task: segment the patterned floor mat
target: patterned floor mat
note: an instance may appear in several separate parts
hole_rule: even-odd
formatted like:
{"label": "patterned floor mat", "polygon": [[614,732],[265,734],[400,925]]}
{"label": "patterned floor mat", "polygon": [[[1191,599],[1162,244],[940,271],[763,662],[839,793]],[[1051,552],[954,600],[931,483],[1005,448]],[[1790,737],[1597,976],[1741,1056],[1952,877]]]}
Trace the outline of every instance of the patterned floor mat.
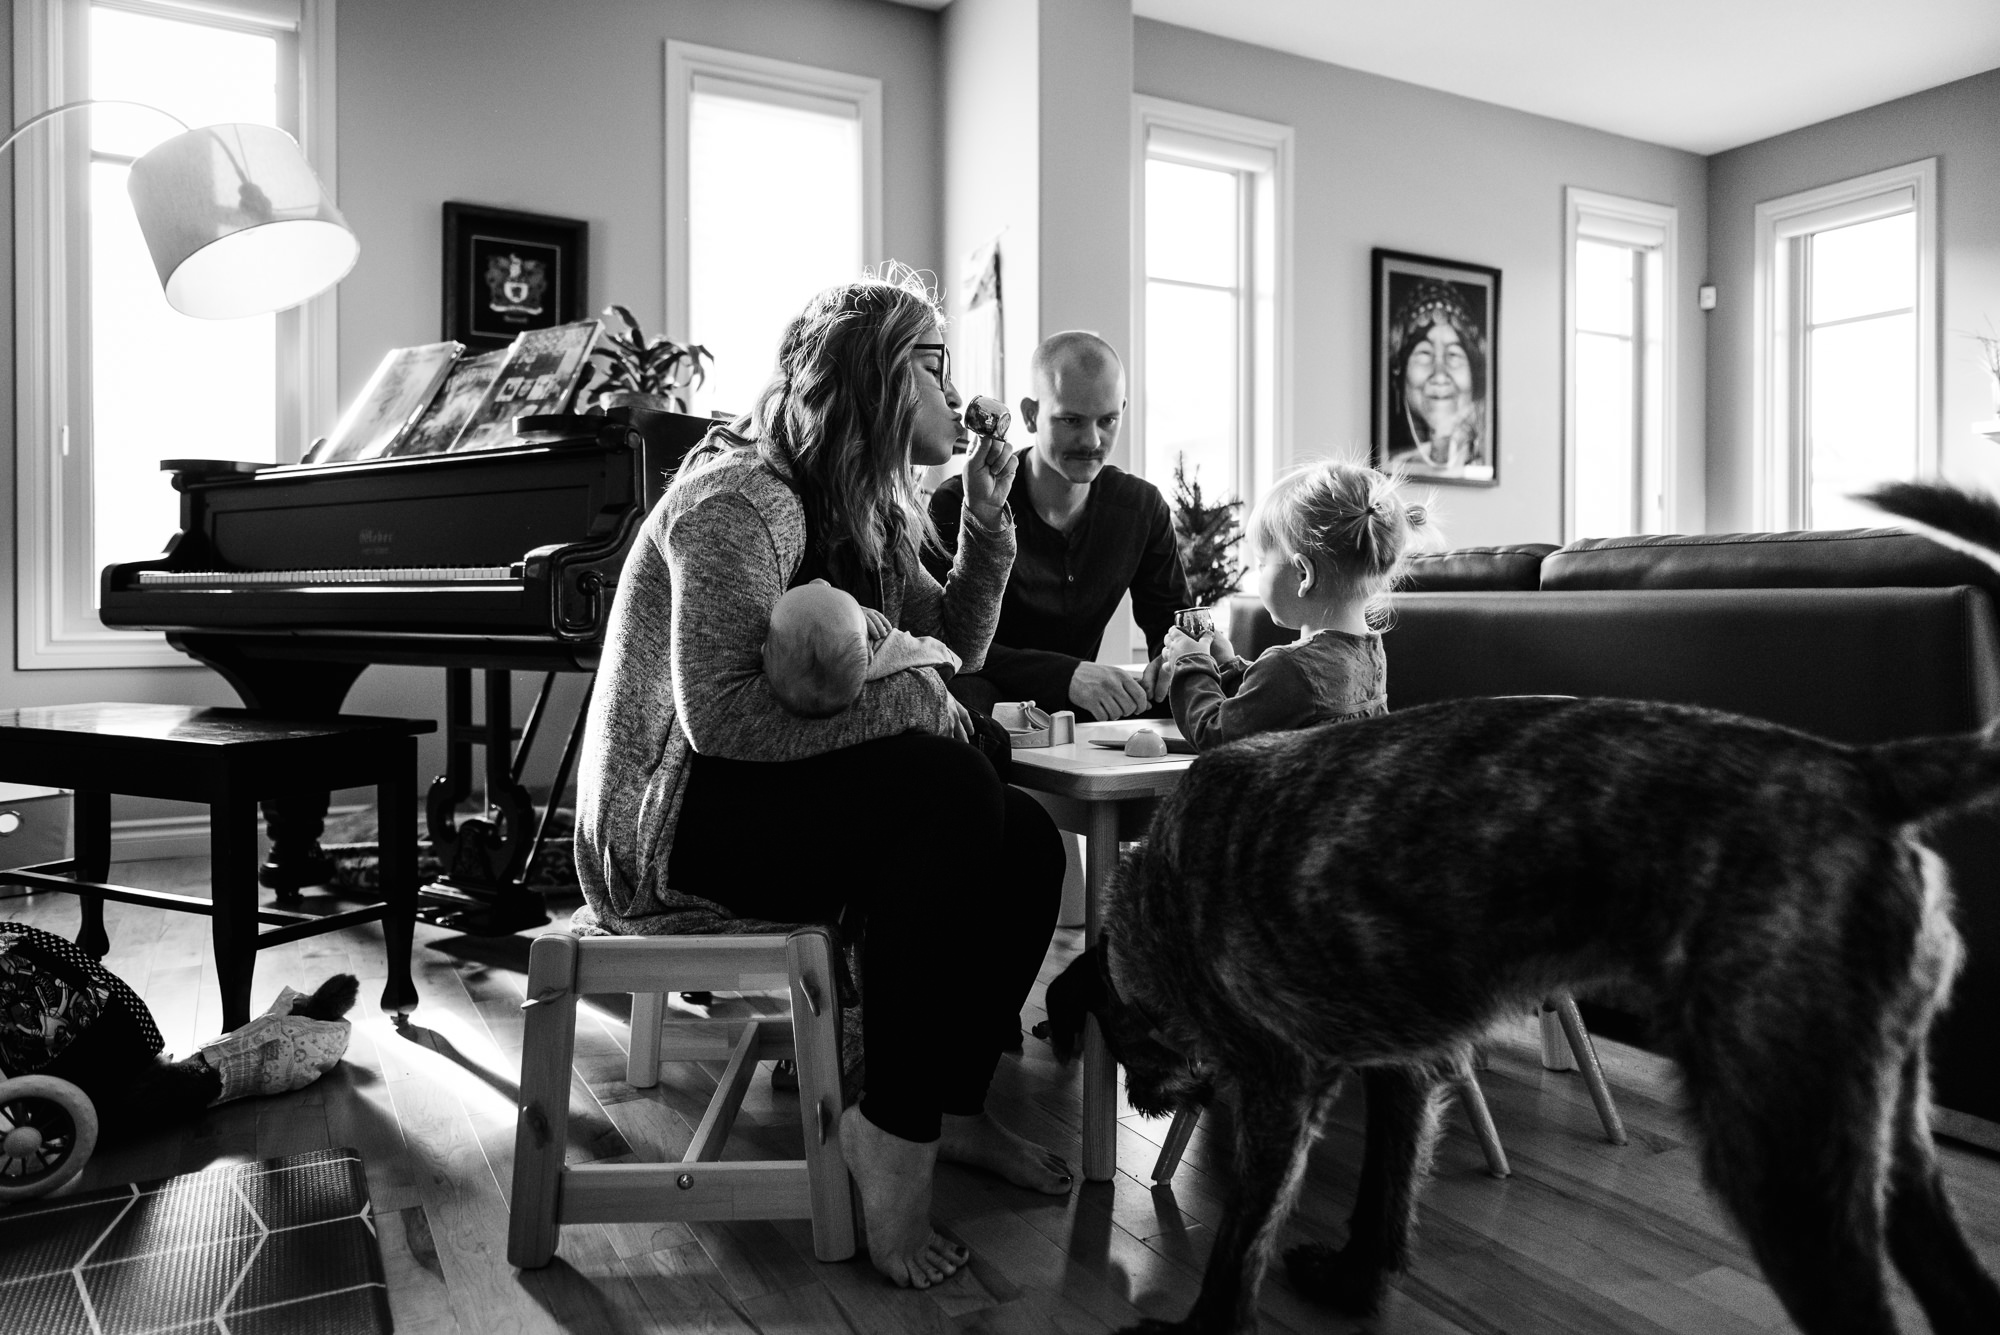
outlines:
{"label": "patterned floor mat", "polygon": [[393,1328],[362,1161],[352,1149],[331,1149],[43,1201],[0,1213],[0,1331],[56,1335],[149,1335],[152,1331],[221,1332],[227,1335],[385,1335]]}

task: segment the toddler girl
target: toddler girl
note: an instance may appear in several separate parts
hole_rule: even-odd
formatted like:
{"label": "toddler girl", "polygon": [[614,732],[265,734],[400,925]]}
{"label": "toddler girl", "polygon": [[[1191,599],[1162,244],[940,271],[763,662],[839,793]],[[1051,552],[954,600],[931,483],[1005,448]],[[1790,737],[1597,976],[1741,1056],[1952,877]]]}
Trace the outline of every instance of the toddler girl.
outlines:
{"label": "toddler girl", "polygon": [[1386,712],[1386,664],[1383,646],[1370,621],[1400,573],[1417,532],[1428,522],[1423,506],[1404,504],[1400,481],[1359,464],[1322,462],[1304,466],[1280,478],[1254,511],[1249,526],[1255,592],[1276,624],[1299,631],[1296,642],[1270,647],[1252,663],[1240,659],[1220,629],[1204,641],[1170,629],[1164,649],[1174,719],[1198,751],[1258,733]]}

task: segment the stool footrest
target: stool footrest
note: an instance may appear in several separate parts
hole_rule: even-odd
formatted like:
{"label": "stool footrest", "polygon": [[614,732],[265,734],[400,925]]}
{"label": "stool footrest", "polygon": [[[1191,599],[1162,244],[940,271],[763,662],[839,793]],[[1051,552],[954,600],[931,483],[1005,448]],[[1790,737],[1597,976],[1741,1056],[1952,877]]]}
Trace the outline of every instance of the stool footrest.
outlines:
{"label": "stool footrest", "polygon": [[757,1220],[811,1218],[811,1195],[805,1161],[644,1164],[578,1164],[563,1169],[556,1214],[560,1223],[690,1220]]}

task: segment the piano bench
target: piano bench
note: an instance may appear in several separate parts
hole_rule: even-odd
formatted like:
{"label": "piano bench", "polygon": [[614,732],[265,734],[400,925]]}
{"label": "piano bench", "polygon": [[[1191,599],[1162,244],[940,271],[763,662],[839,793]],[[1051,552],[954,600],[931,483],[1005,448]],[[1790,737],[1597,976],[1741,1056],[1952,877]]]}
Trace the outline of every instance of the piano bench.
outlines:
{"label": "piano bench", "polygon": [[[410,1009],[418,1000],[409,969],[416,901],[416,737],[436,729],[434,720],[349,716],[287,721],[240,709],[145,704],[95,703],[0,710],[0,780],[73,789],[74,854],[70,859],[0,872],[0,883],[75,893],[83,905],[78,944],[100,958],[110,949],[102,915],[104,899],[209,915],[225,1030],[247,1024],[257,950],[370,921],[382,922],[388,963],[383,1008]],[[259,800],[374,785],[379,801],[382,903],[324,916],[259,907]],[[210,807],[211,898],[106,884],[110,861],[110,797],[113,793],[203,803]]]}

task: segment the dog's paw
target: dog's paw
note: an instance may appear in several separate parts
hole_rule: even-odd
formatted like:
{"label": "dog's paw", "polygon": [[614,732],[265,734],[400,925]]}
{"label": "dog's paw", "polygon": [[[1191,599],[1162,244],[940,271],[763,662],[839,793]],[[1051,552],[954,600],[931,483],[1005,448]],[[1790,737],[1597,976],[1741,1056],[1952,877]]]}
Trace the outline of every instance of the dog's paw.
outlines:
{"label": "dog's paw", "polygon": [[1291,1249],[1284,1255],[1287,1273],[1293,1286],[1310,1299],[1324,1304],[1345,1315],[1359,1317],[1376,1315],[1386,1294],[1389,1275],[1381,1266],[1323,1244],[1305,1244]]}

